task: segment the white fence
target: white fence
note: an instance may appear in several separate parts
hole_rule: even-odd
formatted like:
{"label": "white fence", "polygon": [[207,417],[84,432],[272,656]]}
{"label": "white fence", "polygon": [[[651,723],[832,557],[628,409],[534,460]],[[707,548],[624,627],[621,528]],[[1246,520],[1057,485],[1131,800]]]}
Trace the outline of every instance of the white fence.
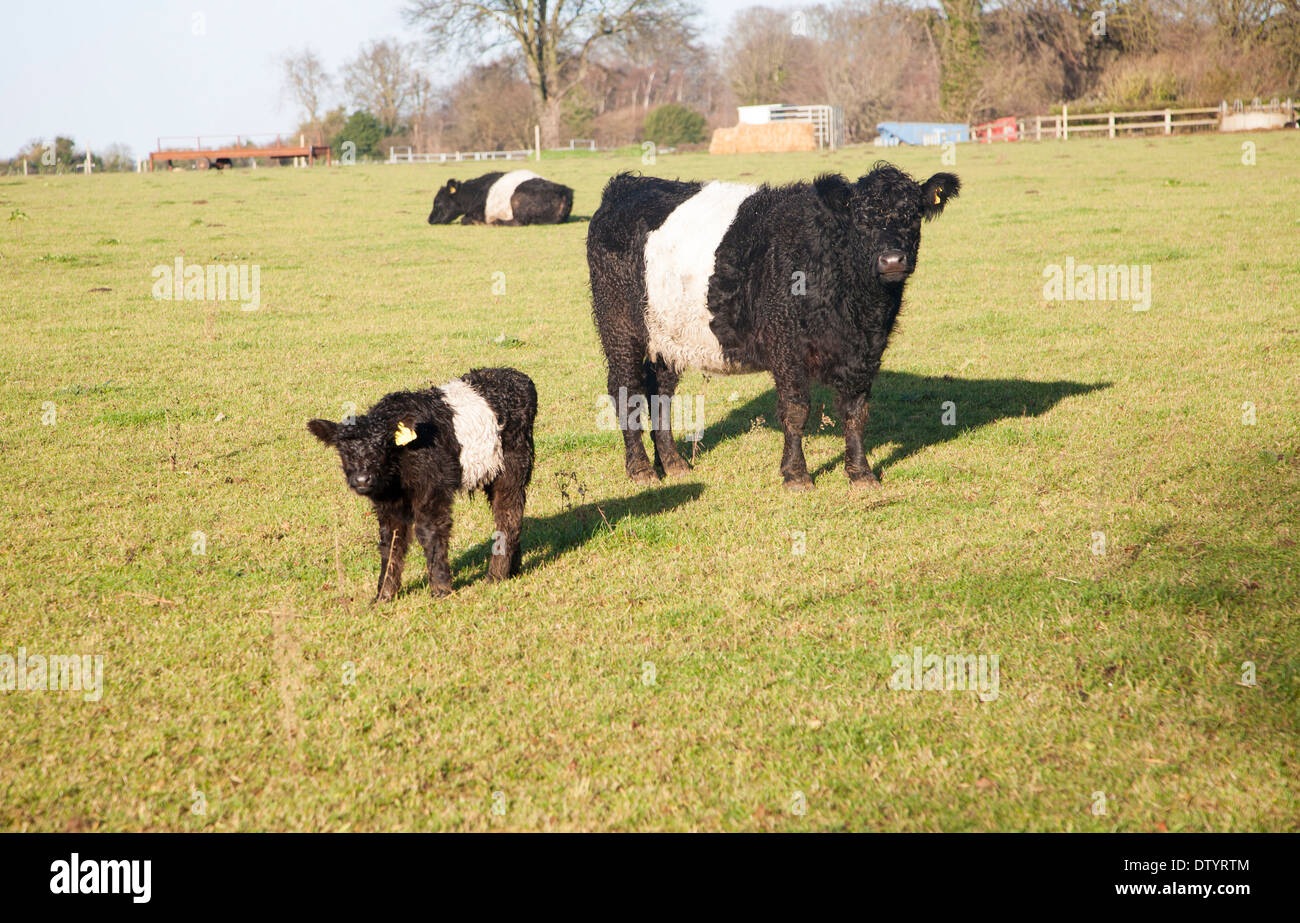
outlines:
{"label": "white fence", "polygon": [[443,163],[469,161],[526,160],[533,156],[534,152],[530,150],[423,153],[413,152],[410,146],[391,147],[388,163]]}

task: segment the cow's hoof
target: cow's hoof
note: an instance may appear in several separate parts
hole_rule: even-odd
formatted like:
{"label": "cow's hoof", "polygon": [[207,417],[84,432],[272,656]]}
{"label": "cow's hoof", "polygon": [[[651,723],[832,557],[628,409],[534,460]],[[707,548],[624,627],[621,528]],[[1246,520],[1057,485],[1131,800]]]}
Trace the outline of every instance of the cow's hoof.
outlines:
{"label": "cow's hoof", "polygon": [[629,472],[629,476],[634,483],[641,484],[654,484],[659,480],[652,467],[635,471]]}
{"label": "cow's hoof", "polygon": [[377,594],[371,601],[371,606],[380,605],[392,601],[395,597],[396,593],[394,592]]}
{"label": "cow's hoof", "polygon": [[851,489],[856,490],[873,490],[881,487],[880,480],[873,474],[856,477],[851,477],[849,481]]}
{"label": "cow's hoof", "polygon": [[796,492],[802,492],[812,490],[814,485],[812,479],[807,474],[800,478],[786,478],[784,482],[784,486],[787,491]]}
{"label": "cow's hoof", "polygon": [[662,464],[663,469],[666,477],[680,477],[689,475],[692,469],[684,460],[679,458]]}
{"label": "cow's hoof", "polygon": [[440,598],[448,596],[452,594],[452,588],[450,584],[431,584],[430,589],[431,595],[436,598]]}

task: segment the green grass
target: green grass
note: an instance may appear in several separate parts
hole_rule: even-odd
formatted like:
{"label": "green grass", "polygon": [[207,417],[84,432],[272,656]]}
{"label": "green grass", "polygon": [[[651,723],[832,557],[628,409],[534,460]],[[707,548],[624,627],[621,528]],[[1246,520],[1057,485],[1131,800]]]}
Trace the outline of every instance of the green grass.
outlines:
{"label": "green grass", "polygon": [[[637,156],[556,157],[540,170],[576,188],[573,223],[518,230],[425,225],[434,188],[471,167],[408,166],[32,178],[0,187],[0,210],[29,216],[0,230],[3,389],[0,404],[0,653],[102,654],[106,691],[97,703],[74,693],[0,692],[0,828],[24,830],[758,830],[1297,830],[1297,739],[1300,732],[1298,294],[1300,135],[1256,134],[1258,166],[1241,165],[1241,139],[1216,136],[959,147],[964,193],[926,231],[920,264],[875,392],[868,444],[884,486],[870,495],[849,492],[830,395],[816,391],[806,449],[817,490],[796,496],[781,490],[773,390],[768,376],[683,380],[682,392],[705,395],[706,427],[690,478],[645,489],[624,478],[618,435],[595,426],[605,372],[588,312],[585,224],[611,171],[642,168]],[[525,526],[524,575],[500,587],[484,582],[492,520],[481,498],[458,504],[452,554],[455,596],[431,600],[416,550],[404,594],[385,608],[370,607],[378,564],[370,506],[345,490],[335,457],[307,434],[304,421],[486,364],[513,364],[539,384],[538,457]],[[663,156],[647,173],[780,182],[829,170],[863,173],[880,151],[856,148],[825,155]],[[1076,262],[1152,264],[1154,296],[1146,313],[1117,302],[1045,302],[1043,267]],[[152,299],[152,267],[241,261],[261,266],[261,306]],[[891,690],[893,655],[998,654],[999,696]],[[918,177],[945,168],[936,149],[887,152]],[[957,426],[940,423],[943,401],[955,403]],[[1241,685],[1244,662],[1255,664],[1257,685]]]}

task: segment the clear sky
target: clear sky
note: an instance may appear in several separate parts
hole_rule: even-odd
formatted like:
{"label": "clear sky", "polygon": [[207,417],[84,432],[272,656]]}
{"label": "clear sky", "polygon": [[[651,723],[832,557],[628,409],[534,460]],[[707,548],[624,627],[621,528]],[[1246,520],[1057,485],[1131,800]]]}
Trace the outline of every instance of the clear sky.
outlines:
{"label": "clear sky", "polygon": [[[155,148],[157,137],[269,132],[291,129],[298,119],[292,105],[282,99],[276,59],[286,51],[311,45],[332,72],[354,54],[361,42],[388,36],[414,41],[420,36],[402,22],[402,0],[71,0],[53,5],[34,1],[5,4],[2,29],[10,36],[0,60],[0,157],[11,157],[30,140],[64,134],[93,149],[115,142],[127,143],[139,159]],[[756,4],[753,0],[715,0],[701,3],[706,40],[717,42],[735,11]],[[790,7],[788,0],[768,0],[771,7]],[[433,68],[434,81],[449,76]]]}

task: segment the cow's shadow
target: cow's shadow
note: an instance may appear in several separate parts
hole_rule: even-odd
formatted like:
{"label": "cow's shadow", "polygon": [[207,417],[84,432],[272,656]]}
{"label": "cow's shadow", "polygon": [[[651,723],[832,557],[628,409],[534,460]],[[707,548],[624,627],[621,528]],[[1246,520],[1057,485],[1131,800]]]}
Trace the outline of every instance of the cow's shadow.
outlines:
{"label": "cow's shadow", "polygon": [[[863,444],[876,473],[926,448],[955,438],[963,433],[1010,417],[1036,417],[1045,413],[1063,399],[1108,387],[1110,382],[1034,381],[1019,379],[970,379],[951,376],[924,376],[906,372],[882,371],[873,385],[869,420]],[[725,417],[707,426],[696,451],[699,455],[758,426],[779,431],[774,388],[743,404],[732,408]],[[811,409],[806,435],[843,435],[842,423],[834,412],[834,391],[815,385],[811,395]],[[811,472],[814,478],[844,463],[843,447],[836,456]],[[877,447],[893,444],[892,450],[883,458],[873,456]],[[950,418],[956,422],[945,424],[946,402],[952,401]],[[704,407],[707,420],[710,408]]]}
{"label": "cow's shadow", "polygon": [[[585,544],[601,532],[626,527],[634,520],[667,512],[699,498],[706,488],[701,483],[678,483],[649,488],[631,496],[581,504],[545,517],[525,516],[522,528],[523,555],[520,573],[526,574]],[[484,578],[491,551],[492,542],[490,538],[461,553],[452,564],[453,586],[458,587]],[[419,580],[405,589],[408,593],[427,585],[427,579],[422,575]]]}

